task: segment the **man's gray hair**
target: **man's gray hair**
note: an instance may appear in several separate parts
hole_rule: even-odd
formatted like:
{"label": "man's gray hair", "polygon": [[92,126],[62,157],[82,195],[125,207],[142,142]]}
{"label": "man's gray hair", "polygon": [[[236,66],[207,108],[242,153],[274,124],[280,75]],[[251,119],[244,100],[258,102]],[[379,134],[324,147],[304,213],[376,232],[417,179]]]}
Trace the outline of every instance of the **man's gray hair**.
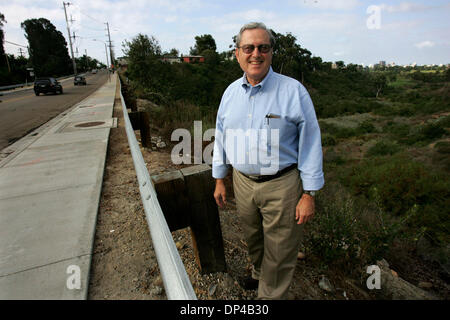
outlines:
{"label": "man's gray hair", "polygon": [[274,47],[275,43],[275,38],[270,29],[268,29],[264,23],[258,22],[251,22],[249,23],[244,25],[240,30],[240,31],[236,37],[236,46],[239,47],[241,41],[242,35],[245,30],[258,29],[262,29],[266,31],[269,36],[271,46]]}

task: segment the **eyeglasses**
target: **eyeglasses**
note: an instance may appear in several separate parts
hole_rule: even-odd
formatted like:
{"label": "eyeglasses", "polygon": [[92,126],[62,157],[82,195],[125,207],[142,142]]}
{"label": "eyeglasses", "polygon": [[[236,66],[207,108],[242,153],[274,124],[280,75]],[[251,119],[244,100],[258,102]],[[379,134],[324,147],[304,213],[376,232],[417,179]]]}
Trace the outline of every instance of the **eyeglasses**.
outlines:
{"label": "eyeglasses", "polygon": [[264,53],[268,53],[272,47],[271,46],[270,44],[262,44],[257,46],[253,45],[244,45],[240,47],[245,54],[252,54],[256,46],[258,48],[259,52]]}

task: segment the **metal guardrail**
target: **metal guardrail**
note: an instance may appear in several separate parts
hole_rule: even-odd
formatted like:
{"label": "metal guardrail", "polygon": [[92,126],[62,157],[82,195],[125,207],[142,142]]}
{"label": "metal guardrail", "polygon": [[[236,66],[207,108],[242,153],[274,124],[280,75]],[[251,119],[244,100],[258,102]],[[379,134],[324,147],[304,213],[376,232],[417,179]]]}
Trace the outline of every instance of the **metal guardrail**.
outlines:
{"label": "metal guardrail", "polygon": [[150,231],[151,236],[167,296],[169,300],[197,300],[197,298],[176,247],[164,216],[157,198],[156,192],[147,169],[129,118],[128,113],[121,89],[121,83],[119,80],[120,86],[120,95],[123,108],[126,132],[138,180],[141,197]]}
{"label": "metal guardrail", "polygon": [[[27,85],[25,84],[16,84],[16,85],[0,86],[0,91],[4,90],[13,89],[20,87],[23,87]],[[31,81],[29,85],[32,85],[33,84]]]}

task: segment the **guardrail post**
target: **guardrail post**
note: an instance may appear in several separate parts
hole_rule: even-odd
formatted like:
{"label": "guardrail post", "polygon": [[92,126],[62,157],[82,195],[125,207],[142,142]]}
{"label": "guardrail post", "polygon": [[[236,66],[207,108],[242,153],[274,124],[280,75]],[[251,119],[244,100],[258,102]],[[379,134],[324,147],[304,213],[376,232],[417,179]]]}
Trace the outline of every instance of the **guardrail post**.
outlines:
{"label": "guardrail post", "polygon": [[154,176],[151,177],[154,183],[160,205],[168,223],[170,231],[174,231],[185,227],[190,226],[195,257],[201,272],[203,273],[222,272],[226,272],[226,266],[222,235],[218,210],[213,197],[214,183],[211,173],[211,168],[207,165],[198,165],[179,170]]}
{"label": "guardrail post", "polygon": [[151,177],[154,184],[158,199],[170,231],[174,231],[190,226],[189,200],[185,193],[185,183],[183,175],[179,170],[174,171],[158,175],[155,175]]}
{"label": "guardrail post", "polygon": [[144,147],[150,147],[151,143],[150,127],[149,120],[149,116],[147,112],[143,111],[140,111],[136,112],[129,112],[128,114],[134,131],[135,130],[140,130],[141,141],[141,145]]}

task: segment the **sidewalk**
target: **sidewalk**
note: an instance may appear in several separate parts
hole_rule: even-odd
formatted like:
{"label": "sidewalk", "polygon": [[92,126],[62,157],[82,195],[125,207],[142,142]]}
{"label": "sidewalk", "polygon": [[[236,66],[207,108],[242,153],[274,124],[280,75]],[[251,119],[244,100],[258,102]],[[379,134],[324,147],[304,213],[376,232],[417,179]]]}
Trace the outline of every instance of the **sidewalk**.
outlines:
{"label": "sidewalk", "polygon": [[86,299],[89,281],[89,274],[97,214],[102,184],[110,128],[116,125],[113,115],[113,107],[117,82],[117,73],[106,84],[89,97],[6,149],[12,150],[9,156],[0,161],[0,299]]}

